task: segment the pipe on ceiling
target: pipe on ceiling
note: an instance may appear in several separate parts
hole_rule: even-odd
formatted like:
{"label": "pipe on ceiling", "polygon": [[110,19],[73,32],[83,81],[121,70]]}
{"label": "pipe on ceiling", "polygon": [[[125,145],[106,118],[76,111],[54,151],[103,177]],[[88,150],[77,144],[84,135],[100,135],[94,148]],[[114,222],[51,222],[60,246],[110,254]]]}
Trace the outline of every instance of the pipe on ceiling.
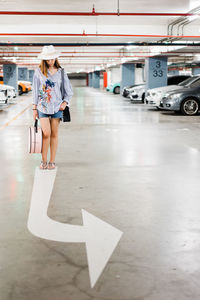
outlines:
{"label": "pipe on ceiling", "polygon": [[136,13],[135,12],[133,13],[127,12],[129,13],[115,12],[96,12],[93,7],[93,9],[92,12],[62,12],[48,11],[50,12],[42,11],[0,11],[0,15],[50,15],[69,16],[192,16],[197,14],[189,13],[178,13],[180,12],[174,13],[148,13],[144,13],[140,12]]}
{"label": "pipe on ceiling", "polygon": [[[73,54],[75,55],[69,56],[72,57],[85,57],[84,55],[80,56],[76,56],[75,54],[93,54],[95,53],[95,54],[99,53],[100,54],[119,54],[119,52],[115,51],[114,52],[96,51],[87,52],[77,51],[68,52],[62,51],[61,54],[65,54],[65,53],[69,54]],[[6,51],[2,50],[4,51],[0,51],[0,54],[6,55],[7,54],[19,55],[20,54],[38,54],[41,52],[39,51],[35,52],[31,52],[15,51]],[[130,51],[127,53],[142,54],[152,54],[152,52],[150,51]],[[189,52],[187,51],[183,51],[179,52],[173,51],[171,51],[167,54],[184,54]],[[22,57],[36,57],[32,55],[22,55],[24,56],[19,56]],[[161,52],[163,51],[157,53],[161,54],[166,54],[166,52]],[[191,54],[197,53],[195,52],[190,51]],[[66,55],[62,55],[61,57],[66,57]],[[101,56],[103,57],[107,57],[107,56]],[[153,52],[154,54],[157,52]],[[92,55],[91,57],[93,57]],[[99,57],[98,55],[97,57]],[[128,57],[130,57],[129,55]]]}
{"label": "pipe on ceiling", "polygon": [[[93,34],[86,34],[85,32],[83,33],[0,33],[0,36],[80,36],[84,37],[86,36],[91,37],[89,36],[94,36],[101,37],[99,36],[120,37],[137,37],[156,38],[161,38],[159,37],[168,38],[191,38],[198,39],[200,38],[199,34],[198,36],[189,35],[181,36],[181,37],[177,35],[165,35],[147,34],[139,34],[141,35],[135,34],[101,34],[97,33]],[[128,45],[130,45],[129,42]]]}
{"label": "pipe on ceiling", "polygon": [[[141,47],[148,46],[188,46],[193,47],[200,46],[200,42],[182,42],[184,43],[179,42],[171,43],[161,42],[157,41],[159,42],[133,42],[129,43],[125,42],[109,43],[92,43],[88,42],[72,43],[53,43],[54,46],[61,47],[72,47],[77,46],[75,47],[89,46],[91,47],[98,46],[143,46]],[[0,42],[0,46],[12,47],[16,46],[31,47],[39,47],[43,46],[52,45],[52,43],[47,43],[49,42],[43,43],[30,43],[10,42],[4,43],[6,42]]]}

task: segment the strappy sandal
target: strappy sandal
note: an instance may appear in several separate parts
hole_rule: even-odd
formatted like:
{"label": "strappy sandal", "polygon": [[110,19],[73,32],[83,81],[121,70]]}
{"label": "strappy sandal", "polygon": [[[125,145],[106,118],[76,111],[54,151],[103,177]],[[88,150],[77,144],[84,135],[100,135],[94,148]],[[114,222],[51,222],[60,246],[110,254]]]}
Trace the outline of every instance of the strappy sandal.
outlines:
{"label": "strappy sandal", "polygon": [[47,162],[41,161],[40,168],[41,169],[47,169]]}
{"label": "strappy sandal", "polygon": [[50,170],[55,169],[55,162],[49,162],[48,165],[47,169],[48,168]]}

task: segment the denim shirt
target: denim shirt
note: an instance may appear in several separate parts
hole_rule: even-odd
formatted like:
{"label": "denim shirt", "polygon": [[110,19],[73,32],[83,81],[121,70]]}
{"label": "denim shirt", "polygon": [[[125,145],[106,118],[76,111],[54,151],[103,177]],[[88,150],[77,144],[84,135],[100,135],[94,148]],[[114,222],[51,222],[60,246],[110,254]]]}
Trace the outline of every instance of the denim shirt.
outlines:
{"label": "denim shirt", "polygon": [[47,77],[42,73],[39,67],[35,70],[33,77],[33,82],[32,86],[33,94],[33,100],[32,104],[36,104],[37,105],[37,109],[42,112],[48,114],[53,114],[59,111],[60,106],[63,101],[65,101],[69,104],[67,105],[70,106],[70,100],[73,94],[73,92],[72,87],[66,72],[64,72],[64,88],[65,92],[64,95],[64,99],[62,99],[61,90],[61,68],[59,68],[57,72],[54,74],[52,76],[49,70],[46,71],[48,72]]}

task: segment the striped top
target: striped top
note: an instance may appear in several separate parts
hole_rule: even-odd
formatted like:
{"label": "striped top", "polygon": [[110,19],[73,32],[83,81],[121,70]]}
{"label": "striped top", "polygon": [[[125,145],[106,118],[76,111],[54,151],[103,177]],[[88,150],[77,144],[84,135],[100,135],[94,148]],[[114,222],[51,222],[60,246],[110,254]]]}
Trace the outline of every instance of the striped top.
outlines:
{"label": "striped top", "polygon": [[64,72],[64,88],[65,92],[64,94],[64,98],[62,101],[61,86],[61,68],[59,68],[57,72],[54,74],[52,76],[49,70],[46,71],[48,72],[47,77],[42,73],[39,67],[35,70],[33,77],[33,82],[32,86],[33,94],[33,101],[32,103],[37,105],[37,109],[42,112],[48,114],[53,114],[59,111],[60,106],[63,101],[65,101],[69,104],[67,105],[70,106],[70,100],[73,94],[73,92],[72,87],[66,72]]}

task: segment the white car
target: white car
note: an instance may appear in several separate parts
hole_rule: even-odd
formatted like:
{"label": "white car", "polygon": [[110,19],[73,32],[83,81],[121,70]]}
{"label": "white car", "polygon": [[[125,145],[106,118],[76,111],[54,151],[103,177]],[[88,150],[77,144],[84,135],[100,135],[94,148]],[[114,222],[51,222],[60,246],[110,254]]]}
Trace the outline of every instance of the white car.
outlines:
{"label": "white car", "polygon": [[132,102],[133,101],[142,101],[144,104],[145,96],[145,84],[142,84],[136,87],[131,91],[130,90],[129,97]]}
{"label": "white car", "polygon": [[17,96],[16,91],[14,87],[9,85],[1,84],[0,85],[0,89],[1,91],[5,91],[5,95],[7,96],[7,100],[9,100],[6,102],[11,103]]}
{"label": "white car", "polygon": [[180,89],[187,85],[187,84],[192,82],[192,81],[196,80],[198,76],[193,76],[183,81],[177,85],[171,85],[155,88],[147,90],[145,101],[146,104],[150,105],[159,109],[160,103],[161,100],[164,94],[175,89]]}
{"label": "white car", "polygon": [[147,90],[145,101],[146,104],[159,108],[160,102],[162,98],[162,97],[165,93],[174,89],[178,88],[178,85],[170,85],[172,86],[167,86],[156,88],[151,89]]}
{"label": "white car", "polygon": [[0,84],[0,108],[1,110],[5,108],[10,104],[8,103],[12,103],[16,97],[17,95],[16,96],[16,91],[14,87],[12,86],[7,85],[3,84]]}
{"label": "white car", "polygon": [[7,90],[3,89],[1,91],[1,87],[0,89],[0,109],[2,109],[8,106],[8,105]]}

